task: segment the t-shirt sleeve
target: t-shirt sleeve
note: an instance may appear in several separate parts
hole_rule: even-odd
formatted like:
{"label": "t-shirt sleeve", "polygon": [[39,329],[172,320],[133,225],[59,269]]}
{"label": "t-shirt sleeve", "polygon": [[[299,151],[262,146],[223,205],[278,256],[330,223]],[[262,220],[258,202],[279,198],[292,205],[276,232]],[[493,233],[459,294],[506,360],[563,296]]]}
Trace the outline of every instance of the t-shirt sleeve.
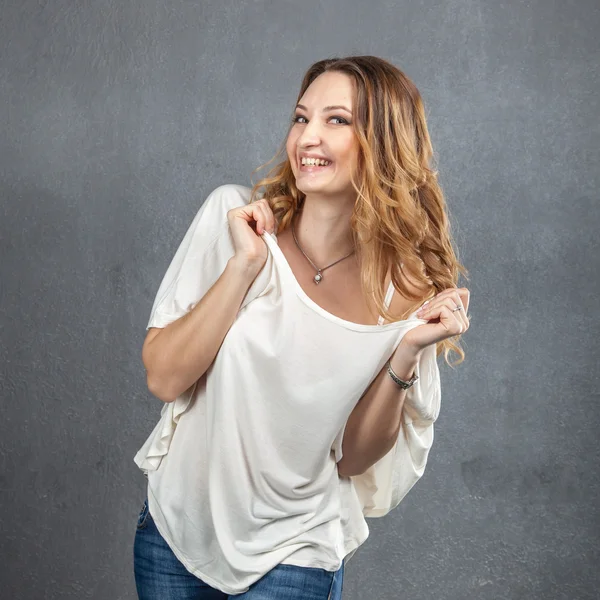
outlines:
{"label": "t-shirt sleeve", "polygon": [[[436,347],[434,343],[425,349],[416,368],[416,373],[419,378],[407,391],[402,414],[402,423],[397,441],[391,450],[362,474],[350,477],[361,503],[364,517],[383,517],[399,504],[414,485],[423,475],[434,437],[434,423],[439,415],[441,399],[440,374],[436,356]],[[336,455],[336,463],[342,457],[341,444],[343,429],[337,436],[333,448]]]}
{"label": "t-shirt sleeve", "polygon": [[[224,271],[229,260],[235,253],[235,248],[227,220],[227,213],[229,209],[246,204],[249,199],[249,189],[241,186],[227,184],[218,187],[211,192],[199,209],[183,238],[161,282],[153,304],[146,329],[153,327],[163,328],[184,315],[194,307],[214,284]],[[257,296],[266,284],[263,268],[248,290],[240,309]]]}

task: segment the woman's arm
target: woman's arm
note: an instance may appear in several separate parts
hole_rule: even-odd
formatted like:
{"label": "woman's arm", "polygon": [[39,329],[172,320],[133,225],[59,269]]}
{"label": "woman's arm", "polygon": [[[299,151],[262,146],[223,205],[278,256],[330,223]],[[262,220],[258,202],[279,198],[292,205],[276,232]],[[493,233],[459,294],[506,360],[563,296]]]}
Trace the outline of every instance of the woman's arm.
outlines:
{"label": "woman's arm", "polygon": [[[398,438],[405,397],[408,391],[401,388],[391,379],[385,365],[355,407],[349,417],[345,429],[342,442],[342,457],[337,464],[339,475],[345,477],[360,475],[390,451]],[[420,359],[422,352],[405,346],[401,342],[391,359],[392,370],[404,381],[410,379]]]}
{"label": "woman's arm", "polygon": [[[399,435],[402,424],[402,414],[406,396],[411,391],[399,388],[387,373],[385,366],[359,401],[348,419],[342,441],[342,457],[338,463],[338,472],[343,476],[353,476],[362,474],[392,449]],[[405,334],[391,359],[392,370],[401,378],[408,378],[420,362],[425,352],[435,351],[437,342],[463,333],[468,330],[470,323],[467,314],[471,292],[465,288],[447,288],[432,298],[417,311],[417,317],[428,323],[413,328]],[[433,413],[424,415],[426,421],[433,422],[436,418]]]}
{"label": "woman's arm", "polygon": [[234,321],[247,291],[259,272],[255,267],[234,256],[228,261],[222,274],[194,308],[156,333],[151,329],[145,340],[142,351],[142,360],[147,372],[147,385],[152,394],[164,402],[172,402],[202,376],[212,363],[226,335]]}

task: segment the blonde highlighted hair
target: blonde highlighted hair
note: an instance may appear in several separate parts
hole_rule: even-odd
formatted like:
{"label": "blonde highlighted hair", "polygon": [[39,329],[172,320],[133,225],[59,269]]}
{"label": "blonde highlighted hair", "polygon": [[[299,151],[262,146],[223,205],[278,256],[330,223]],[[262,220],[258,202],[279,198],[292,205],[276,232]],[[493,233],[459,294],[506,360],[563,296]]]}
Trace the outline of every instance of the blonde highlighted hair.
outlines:
{"label": "blonde highlighted hair", "polygon": [[[434,154],[427,126],[422,98],[414,83],[399,69],[384,59],[372,56],[351,56],[343,58],[331,58],[315,62],[305,74],[297,98],[298,103],[315,78],[328,71],[342,72],[352,78],[354,91],[352,125],[359,144],[359,160],[352,182],[357,195],[350,223],[360,266],[363,293],[374,301],[380,315],[392,322],[405,318],[425,300],[450,287],[456,287],[460,273],[468,279],[465,267],[460,263],[454,250],[446,204],[433,163]],[[278,222],[279,233],[290,226],[293,215],[301,206],[305,196],[295,185],[295,178],[286,152],[284,140],[276,155],[269,161],[255,169],[253,173],[268,165],[283,154],[284,158],[253,186],[250,201],[262,196],[267,200]],[[384,306],[386,276],[389,271],[397,293],[416,302],[402,315],[391,314]],[[436,350],[438,356],[443,352],[446,361],[451,367],[464,361],[459,335],[438,343]],[[405,276],[412,280],[418,289],[427,290],[424,295],[414,295],[405,282]],[[448,358],[450,350],[457,353],[460,359],[451,365]]]}

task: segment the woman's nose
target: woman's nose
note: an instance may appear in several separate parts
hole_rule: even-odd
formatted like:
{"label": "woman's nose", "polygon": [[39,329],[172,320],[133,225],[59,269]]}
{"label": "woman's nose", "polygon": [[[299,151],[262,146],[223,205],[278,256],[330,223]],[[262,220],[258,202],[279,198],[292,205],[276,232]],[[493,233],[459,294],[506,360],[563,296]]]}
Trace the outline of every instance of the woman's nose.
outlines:
{"label": "woman's nose", "polygon": [[298,146],[303,147],[309,145],[311,146],[319,143],[321,135],[321,132],[318,123],[314,120],[305,125],[298,139]]}

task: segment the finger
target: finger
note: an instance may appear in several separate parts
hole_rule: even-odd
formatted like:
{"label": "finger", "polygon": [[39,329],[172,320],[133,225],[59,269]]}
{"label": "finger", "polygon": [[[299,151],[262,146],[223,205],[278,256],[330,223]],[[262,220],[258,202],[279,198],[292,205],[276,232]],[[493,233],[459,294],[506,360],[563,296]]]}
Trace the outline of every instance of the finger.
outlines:
{"label": "finger", "polygon": [[[447,297],[453,298],[456,306],[462,306],[465,313],[467,312],[469,291],[465,288],[447,288],[429,300],[427,304],[421,307],[418,314],[422,314],[423,309],[428,309],[434,306],[438,306],[440,302],[444,301]],[[466,304],[464,303],[466,298]]]}
{"label": "finger", "polygon": [[453,336],[461,334],[464,328],[464,325],[460,319],[456,317],[456,314],[452,312],[451,308],[445,304],[440,304],[427,315],[420,317],[426,320],[431,320],[439,318],[439,325],[445,329],[448,336]]}
{"label": "finger", "polygon": [[251,213],[252,218],[256,221],[256,234],[262,235],[267,228],[267,216],[263,204],[260,200],[249,205]]}
{"label": "finger", "polygon": [[457,290],[461,298],[464,307],[465,315],[468,311],[469,304],[470,298],[470,291],[466,288],[460,288]]}
{"label": "finger", "polygon": [[453,335],[461,335],[466,329],[466,325],[461,315],[462,310],[457,311],[447,305],[443,305],[440,310],[444,316],[447,316],[447,322],[442,316],[440,319],[442,323],[447,323],[447,331]]}
{"label": "finger", "polygon": [[462,313],[464,309],[461,299],[456,294],[456,296],[444,298],[441,302],[440,305],[448,308],[453,314],[456,318],[460,318],[460,313]]}
{"label": "finger", "polygon": [[440,292],[434,296],[426,300],[426,303],[420,308],[429,308],[434,305],[439,301],[442,300],[456,290],[456,288],[449,288]]}
{"label": "finger", "polygon": [[443,290],[431,299],[432,300],[442,299],[448,296],[453,297],[456,293],[460,297],[464,305],[468,304],[469,294],[469,290],[466,288],[450,287]]}
{"label": "finger", "polygon": [[424,314],[428,311],[440,306],[449,295],[452,291],[452,289],[448,289],[450,290],[445,290],[428,300],[426,302],[424,305],[422,305],[418,312],[419,315]]}
{"label": "finger", "polygon": [[462,298],[466,297],[468,298],[470,291],[466,288],[450,287],[443,290],[434,296],[434,298],[441,298],[449,294],[458,293]]}
{"label": "finger", "polygon": [[449,297],[455,304],[455,306],[451,306],[449,305],[455,317],[460,320],[465,330],[468,328],[468,321],[466,315],[466,309],[463,302],[462,295],[458,289]]}
{"label": "finger", "polygon": [[[464,315],[459,314],[464,312],[464,309],[459,310],[455,310],[457,306],[457,302],[455,298],[450,297],[447,295],[441,300],[432,303],[431,307],[428,305],[423,313],[418,313],[419,318],[426,320],[434,319],[439,317],[441,320],[442,310],[443,308],[445,310],[444,315],[447,321],[445,326],[448,330],[448,319],[454,319],[458,325],[459,333],[466,329],[468,327],[468,323],[465,319]],[[457,301],[462,305],[460,298]],[[458,328],[454,327],[453,331]]]}
{"label": "finger", "polygon": [[267,201],[263,197],[253,204],[253,206],[257,206],[261,211],[262,218],[260,222],[257,221],[258,225],[260,225],[261,233],[266,230],[270,232],[270,233],[274,232],[275,226],[275,222],[274,215]]}
{"label": "finger", "polygon": [[466,316],[466,311],[461,297],[458,292],[451,300],[455,303],[455,306],[450,308],[453,314],[460,322],[462,326],[463,332],[467,330],[469,325],[468,320]]}

